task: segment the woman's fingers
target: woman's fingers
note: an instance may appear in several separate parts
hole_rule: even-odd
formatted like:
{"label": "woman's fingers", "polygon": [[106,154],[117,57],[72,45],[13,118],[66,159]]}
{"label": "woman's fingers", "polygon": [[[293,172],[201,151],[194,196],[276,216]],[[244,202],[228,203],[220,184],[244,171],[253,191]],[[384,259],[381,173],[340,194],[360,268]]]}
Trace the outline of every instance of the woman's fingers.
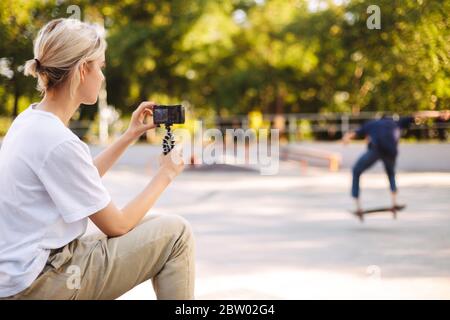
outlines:
{"label": "woman's fingers", "polygon": [[144,118],[147,117],[153,117],[153,113],[152,110],[146,109],[143,111],[144,117]]}
{"label": "woman's fingers", "polygon": [[144,120],[148,117],[152,118],[153,116],[153,108],[156,104],[155,102],[151,101],[143,101],[133,113],[132,117],[138,120],[139,124],[139,125],[143,125],[147,128],[145,129],[148,130],[147,127],[153,128],[153,122],[151,119],[146,121],[148,122],[144,124]]}
{"label": "woman's fingers", "polygon": [[141,123],[147,115],[152,115],[153,108],[156,104],[155,102],[151,101],[143,101],[133,113],[132,118],[138,119]]}
{"label": "woman's fingers", "polygon": [[171,152],[166,155],[161,155],[159,159],[160,159],[160,162],[161,170],[167,171],[172,178],[172,179],[183,171],[184,167],[184,161],[181,154],[180,153],[182,149],[177,145],[178,146],[171,151]]}
{"label": "woman's fingers", "polygon": [[148,123],[144,125],[144,129],[145,131],[148,130],[155,128],[157,126],[153,123]]}
{"label": "woman's fingers", "polygon": [[173,148],[174,152],[176,152],[178,156],[182,157],[183,155],[183,145],[181,143],[177,143],[174,148],[174,150]]}
{"label": "woman's fingers", "polygon": [[147,116],[152,116],[152,114],[149,109],[144,109],[139,115],[138,113],[138,118],[141,123],[143,123],[143,120],[145,120]]}
{"label": "woman's fingers", "polygon": [[144,118],[142,120],[147,119],[146,123],[144,123],[146,127],[146,130],[148,130],[148,128],[147,127],[154,128],[155,126],[153,122],[153,112],[150,110],[147,109],[143,111]]}
{"label": "woman's fingers", "polygon": [[153,108],[156,104],[155,102],[151,101],[144,101],[138,106],[134,112],[134,113],[139,114],[144,110],[146,109],[153,110]]}
{"label": "woman's fingers", "polygon": [[184,165],[183,152],[183,147],[181,144],[177,144],[172,150],[169,154],[174,164],[183,166]]}
{"label": "woman's fingers", "polygon": [[148,130],[152,129],[156,127],[153,122],[153,107],[156,106],[156,103],[152,101],[144,101],[136,108],[132,114],[130,123],[127,131],[131,132],[134,137],[138,137],[139,136]]}

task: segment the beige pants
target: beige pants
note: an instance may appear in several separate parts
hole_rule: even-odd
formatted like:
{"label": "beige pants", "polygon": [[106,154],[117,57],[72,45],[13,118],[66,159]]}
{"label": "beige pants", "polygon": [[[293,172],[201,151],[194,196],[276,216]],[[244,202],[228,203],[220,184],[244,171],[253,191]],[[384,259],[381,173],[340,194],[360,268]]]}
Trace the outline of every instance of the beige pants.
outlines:
{"label": "beige pants", "polygon": [[109,238],[102,234],[74,240],[62,248],[53,250],[44,269],[31,286],[18,294],[6,299],[115,299],[146,280],[152,279],[153,287],[158,299],[194,299],[195,267],[194,263],[195,247],[194,239],[190,226],[185,219],[175,215],[162,215],[158,216],[150,215],[131,231],[121,237]]}

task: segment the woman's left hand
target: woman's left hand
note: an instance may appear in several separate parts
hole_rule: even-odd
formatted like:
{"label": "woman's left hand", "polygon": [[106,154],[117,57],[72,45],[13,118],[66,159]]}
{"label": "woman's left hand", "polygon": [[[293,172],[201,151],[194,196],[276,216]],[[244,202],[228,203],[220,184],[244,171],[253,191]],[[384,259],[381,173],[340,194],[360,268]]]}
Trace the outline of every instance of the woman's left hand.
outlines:
{"label": "woman's left hand", "polygon": [[[132,114],[131,120],[128,128],[125,133],[126,135],[130,136],[133,140],[138,138],[144,133],[148,130],[155,128],[157,126],[153,122],[153,108],[157,103],[149,101],[143,101],[138,107]],[[146,123],[143,121],[147,119]]]}

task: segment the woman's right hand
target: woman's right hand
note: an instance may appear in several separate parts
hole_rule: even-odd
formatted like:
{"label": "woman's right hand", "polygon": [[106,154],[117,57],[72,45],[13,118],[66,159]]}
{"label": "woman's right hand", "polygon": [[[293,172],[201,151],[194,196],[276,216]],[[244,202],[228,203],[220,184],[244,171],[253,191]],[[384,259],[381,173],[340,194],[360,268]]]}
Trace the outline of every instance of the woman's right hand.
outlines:
{"label": "woman's right hand", "polygon": [[161,155],[159,160],[160,166],[160,172],[167,174],[171,181],[182,172],[184,168],[184,161],[182,155],[182,149],[177,146],[171,151],[166,155]]}
{"label": "woman's right hand", "polygon": [[126,130],[125,135],[129,136],[133,141],[137,139],[148,130],[155,128],[157,126],[153,122],[153,109],[157,103],[150,101],[143,101],[138,107],[132,114],[128,129]]}

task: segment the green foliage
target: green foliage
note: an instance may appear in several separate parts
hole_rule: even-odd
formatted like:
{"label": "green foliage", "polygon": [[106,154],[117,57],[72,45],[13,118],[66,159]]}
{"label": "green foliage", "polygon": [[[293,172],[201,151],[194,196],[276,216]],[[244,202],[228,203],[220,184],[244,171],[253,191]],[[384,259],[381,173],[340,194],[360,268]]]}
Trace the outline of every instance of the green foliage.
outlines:
{"label": "green foliage", "polygon": [[10,117],[0,117],[0,137],[5,135],[10,126],[12,121]]}
{"label": "green foliage", "polygon": [[450,102],[449,54],[450,50],[449,24],[450,0],[380,0],[376,3],[381,9],[381,30],[369,30],[366,25],[368,1],[351,0],[340,6],[327,0],[327,8],[311,11],[311,0],[230,0],[212,1],[200,0],[54,1],[2,0],[0,4],[0,57],[8,60],[14,75],[10,78],[0,75],[0,114],[17,114],[24,105],[39,98],[35,89],[35,80],[24,78],[19,67],[28,59],[32,58],[32,41],[41,25],[54,18],[68,16],[66,10],[69,5],[80,5],[83,20],[104,22],[107,32],[108,49],[106,74],[109,103],[129,114],[140,101],[149,99],[166,103],[188,101],[195,116],[240,114],[255,110],[271,113],[308,112],[354,112],[376,110],[407,112],[424,109],[447,109]]}

